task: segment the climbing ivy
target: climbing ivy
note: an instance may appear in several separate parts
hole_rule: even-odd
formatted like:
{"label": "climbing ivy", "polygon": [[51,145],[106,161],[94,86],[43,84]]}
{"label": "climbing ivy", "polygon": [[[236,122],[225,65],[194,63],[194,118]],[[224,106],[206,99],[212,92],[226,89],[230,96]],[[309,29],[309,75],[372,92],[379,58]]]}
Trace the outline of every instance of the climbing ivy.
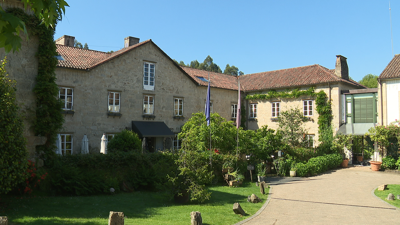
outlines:
{"label": "climbing ivy", "polygon": [[316,102],[316,111],[317,111],[319,115],[318,120],[319,141],[321,142],[320,146],[321,150],[325,151],[325,154],[329,152],[331,148],[333,139],[332,122],[333,117],[332,113],[332,109],[331,102],[329,101],[325,92],[321,90],[321,91],[316,94],[317,95]]}
{"label": "climbing ivy", "polygon": [[20,18],[25,24],[30,34],[39,37],[39,42],[38,51],[36,55],[38,59],[38,73],[36,79],[36,84],[33,91],[36,96],[36,117],[34,124],[35,135],[43,136],[47,138],[46,143],[40,146],[37,146],[36,150],[43,159],[46,159],[54,155],[54,151],[57,134],[62,127],[64,119],[61,113],[62,111],[62,104],[58,97],[58,87],[55,82],[56,78],[55,71],[58,62],[55,56],[57,55],[55,42],[54,41],[54,29],[45,26],[38,18],[33,15],[28,15],[24,13],[22,9],[13,8],[6,11],[9,12]]}
{"label": "climbing ivy", "polygon": [[246,98],[248,100],[268,100],[274,98],[297,98],[304,95],[315,96],[315,88],[313,87],[308,88],[310,89],[304,90],[302,91],[298,89],[294,89],[291,91],[287,89],[284,91],[277,92],[276,90],[271,90],[266,94],[257,94],[247,95]]}

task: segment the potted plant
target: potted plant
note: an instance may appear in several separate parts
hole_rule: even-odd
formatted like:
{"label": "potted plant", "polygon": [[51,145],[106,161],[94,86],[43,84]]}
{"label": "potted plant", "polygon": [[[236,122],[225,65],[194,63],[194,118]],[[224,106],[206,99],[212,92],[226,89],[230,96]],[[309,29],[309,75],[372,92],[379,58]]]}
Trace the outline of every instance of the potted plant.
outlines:
{"label": "potted plant", "polygon": [[292,163],[290,171],[290,177],[296,177],[296,175],[297,167],[295,161],[294,163]]}
{"label": "potted plant", "polygon": [[346,168],[348,167],[349,159],[349,154],[350,152],[346,149],[352,149],[352,140],[353,138],[351,134],[347,135],[341,134],[337,134],[332,142],[332,149],[334,149],[336,150],[342,155],[343,159],[341,166],[341,167]]}
{"label": "potted plant", "polygon": [[235,179],[239,185],[243,183],[241,182],[243,182],[245,177],[244,176],[243,174],[237,174],[236,178]]}

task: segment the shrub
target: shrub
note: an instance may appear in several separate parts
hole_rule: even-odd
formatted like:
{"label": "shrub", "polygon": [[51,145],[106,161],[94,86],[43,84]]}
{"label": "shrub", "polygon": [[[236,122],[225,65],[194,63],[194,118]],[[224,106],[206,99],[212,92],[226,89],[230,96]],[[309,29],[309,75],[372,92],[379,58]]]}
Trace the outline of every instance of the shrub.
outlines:
{"label": "shrub", "polygon": [[129,151],[141,152],[142,145],[140,140],[137,134],[131,131],[127,130],[123,130],[123,131],[115,135],[109,142],[107,146],[107,149],[108,153],[123,152],[131,152]]}
{"label": "shrub", "polygon": [[16,96],[15,81],[11,80],[6,73],[5,67],[6,63],[6,58],[1,62],[0,69],[0,148],[1,152],[0,157],[0,193],[7,193],[17,185],[26,179],[26,171],[27,165],[26,156],[27,158],[26,142],[23,136],[23,122],[19,113],[19,109],[16,103]]}
{"label": "shrub", "polygon": [[57,156],[48,167],[50,187],[51,191],[59,195],[89,195],[109,193],[110,188],[114,188],[116,192],[123,190],[129,191],[135,189],[162,189],[167,180],[167,174],[176,174],[177,168],[174,162],[176,155],[169,153],[160,153],[142,154],[131,152],[116,152],[113,154],[98,154]]}
{"label": "shrub", "polygon": [[325,172],[326,171],[330,169],[333,169],[337,167],[341,164],[342,160],[342,156],[339,154],[327,154],[329,155],[320,156],[312,158],[306,163],[298,163],[294,166],[297,167],[297,175],[301,177],[307,176],[310,175],[314,175]]}
{"label": "shrub", "polygon": [[382,169],[395,169],[396,167],[396,161],[392,156],[388,156],[382,159],[382,166],[381,164]]}
{"label": "shrub", "polygon": [[400,156],[399,158],[395,164],[398,170],[400,170]]}

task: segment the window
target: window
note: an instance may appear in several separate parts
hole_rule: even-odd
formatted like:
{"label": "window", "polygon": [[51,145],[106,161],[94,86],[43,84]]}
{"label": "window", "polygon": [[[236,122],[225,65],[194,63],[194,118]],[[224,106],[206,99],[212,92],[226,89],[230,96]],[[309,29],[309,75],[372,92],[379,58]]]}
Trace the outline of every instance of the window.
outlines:
{"label": "window", "polygon": [[181,147],[181,140],[179,140],[177,135],[175,135],[174,142],[174,147],[173,145],[174,149],[175,150],[179,150]]}
{"label": "window", "polygon": [[306,146],[311,148],[312,147],[313,149],[314,145],[314,141],[315,135],[313,134],[307,134],[305,138],[306,144]]}
{"label": "window", "polygon": [[61,154],[65,156],[66,155],[71,155],[73,151],[73,138],[71,134],[60,134],[61,138]]}
{"label": "window", "polygon": [[73,88],[71,88],[61,87],[59,90],[59,98],[63,103],[62,109],[65,110],[72,110],[73,108]]}
{"label": "window", "polygon": [[280,109],[280,102],[272,102],[272,117],[279,117]]}
{"label": "window", "polygon": [[370,97],[371,98],[354,98],[354,123],[373,123],[375,114],[374,111],[374,98]]}
{"label": "window", "polygon": [[183,99],[181,98],[174,98],[174,115],[177,116],[183,116]]}
{"label": "window", "polygon": [[257,118],[257,105],[256,103],[252,103],[251,105],[250,103],[250,118]]}
{"label": "window", "polygon": [[154,114],[154,97],[152,96],[146,95],[144,96],[143,105],[143,113],[146,114]]}
{"label": "window", "polygon": [[232,118],[236,118],[237,116],[237,104],[232,104],[231,107],[231,116]]}
{"label": "window", "polygon": [[313,114],[313,100],[304,100],[303,103],[304,107],[303,105],[303,115],[306,116],[312,116]]}
{"label": "window", "polygon": [[111,112],[116,112],[116,113],[120,112],[120,93],[118,92],[109,92],[108,99],[108,111]]}
{"label": "window", "polygon": [[209,82],[206,78],[198,76],[195,76],[202,81],[207,82]]}
{"label": "window", "polygon": [[143,81],[144,89],[147,90],[154,90],[155,78],[155,64],[153,63],[144,62],[144,74]]}

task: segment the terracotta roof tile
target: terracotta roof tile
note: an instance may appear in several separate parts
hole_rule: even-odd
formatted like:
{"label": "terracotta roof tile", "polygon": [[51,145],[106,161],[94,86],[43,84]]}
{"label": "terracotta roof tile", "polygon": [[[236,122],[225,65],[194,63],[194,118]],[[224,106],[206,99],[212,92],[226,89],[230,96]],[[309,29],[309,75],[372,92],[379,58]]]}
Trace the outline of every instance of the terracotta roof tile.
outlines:
{"label": "terracotta roof tile", "polygon": [[122,49],[112,53],[108,53],[92,50],[88,50],[56,44],[58,54],[62,56],[64,60],[58,60],[58,67],[63,67],[68,68],[88,70],[117,57],[123,54],[149,42],[152,40],[147,40],[136,44]]}
{"label": "terracotta roof tile", "polygon": [[379,78],[381,79],[396,78],[400,78],[400,55],[398,54],[393,57],[393,58],[389,63],[387,66],[380,75]]}
{"label": "terracotta roof tile", "polygon": [[[221,73],[209,72],[210,78],[210,85],[211,87],[227,89],[234,90],[238,90],[237,79],[235,76],[223,74]],[[180,67],[192,78],[198,85],[207,86],[208,86],[208,82],[204,81],[198,78],[201,77],[207,80],[208,80],[208,71],[204,70],[201,70],[183,66]]]}

